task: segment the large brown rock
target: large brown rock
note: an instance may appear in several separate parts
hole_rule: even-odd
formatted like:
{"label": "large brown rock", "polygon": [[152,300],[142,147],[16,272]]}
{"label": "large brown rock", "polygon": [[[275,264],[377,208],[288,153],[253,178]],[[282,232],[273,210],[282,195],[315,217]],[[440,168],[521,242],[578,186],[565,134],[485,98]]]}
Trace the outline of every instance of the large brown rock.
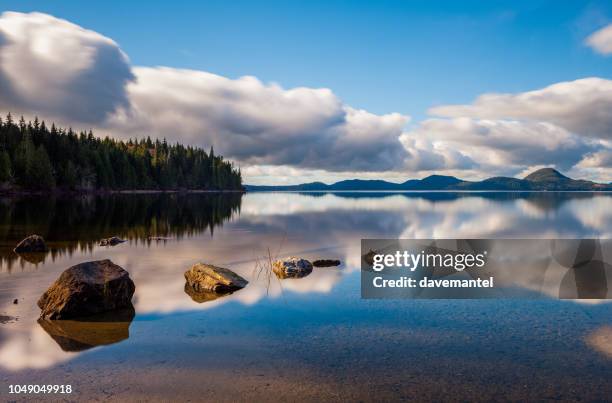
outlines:
{"label": "large brown rock", "polygon": [[218,293],[225,293],[232,292],[245,287],[249,282],[232,271],[228,269],[202,263],[197,263],[185,272],[186,286],[188,286],[196,292],[208,291]]}
{"label": "large brown rock", "polygon": [[313,270],[313,266],[311,262],[305,259],[294,257],[290,257],[290,258],[279,260],[274,261],[272,265],[272,269],[276,276],[281,279],[290,278],[302,278],[310,274]]}
{"label": "large brown rock", "polygon": [[131,307],[131,299],[135,290],[135,286],[127,271],[108,260],[97,261],[82,263],[65,270],[60,276],[39,299],[38,305],[41,309],[41,319],[67,319],[78,318],[122,308]]}
{"label": "large brown rock", "polygon": [[14,252],[23,254],[24,253],[41,253],[47,251],[47,247],[44,240],[42,236],[36,235],[30,235],[24,239],[14,248]]}

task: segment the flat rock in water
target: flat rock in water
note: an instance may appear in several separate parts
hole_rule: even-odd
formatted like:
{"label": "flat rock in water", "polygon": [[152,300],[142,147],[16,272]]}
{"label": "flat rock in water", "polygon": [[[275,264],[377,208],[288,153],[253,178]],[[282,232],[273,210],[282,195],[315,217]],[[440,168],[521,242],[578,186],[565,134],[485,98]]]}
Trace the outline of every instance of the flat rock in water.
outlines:
{"label": "flat rock in water", "polygon": [[24,239],[14,248],[14,252],[19,253],[39,253],[46,252],[47,248],[44,240],[42,236],[36,235],[30,235]]}
{"label": "flat rock in water", "polygon": [[41,319],[68,319],[85,317],[100,313],[131,306],[131,299],[135,290],[135,286],[127,271],[108,260],[97,261],[82,263],[65,270],[60,276],[39,299],[38,305],[41,309]]}
{"label": "flat rock in water", "polygon": [[313,270],[313,266],[311,262],[305,259],[294,257],[289,258],[280,260],[273,261],[272,269],[276,276],[281,279],[290,278],[302,278],[310,274]]}
{"label": "flat rock in water", "polygon": [[336,259],[320,259],[318,260],[314,260],[311,264],[315,267],[328,267],[339,266],[341,263],[341,261]]}
{"label": "flat rock in water", "polygon": [[126,242],[125,240],[115,236],[109,238],[103,239],[100,241],[99,246],[114,246],[118,244]]}
{"label": "flat rock in water", "polygon": [[201,292],[206,291],[218,293],[225,293],[232,292],[245,287],[249,282],[229,269],[202,263],[197,263],[185,272],[186,285],[196,292]]}

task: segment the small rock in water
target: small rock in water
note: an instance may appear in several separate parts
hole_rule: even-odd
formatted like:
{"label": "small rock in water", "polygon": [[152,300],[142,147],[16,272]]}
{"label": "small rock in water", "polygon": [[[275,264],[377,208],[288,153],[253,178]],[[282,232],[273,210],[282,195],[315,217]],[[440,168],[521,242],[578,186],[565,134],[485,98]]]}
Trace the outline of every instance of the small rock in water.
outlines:
{"label": "small rock in water", "polygon": [[131,299],[135,290],[135,286],[127,271],[108,260],[97,261],[82,263],[65,270],[60,276],[39,299],[38,305],[41,309],[41,319],[55,319],[60,320],[84,317],[121,308],[131,307]]}
{"label": "small rock in water", "polygon": [[18,299],[14,299],[13,302],[13,304],[18,304]]}
{"label": "small rock in water", "polygon": [[341,261],[336,259],[320,259],[312,262],[313,267],[326,267],[339,266],[341,263]]}
{"label": "small rock in water", "polygon": [[290,278],[302,278],[310,274],[313,270],[313,266],[311,262],[305,259],[295,257],[291,257],[286,259],[281,260],[277,260],[273,262],[272,269],[276,276],[281,279]]}
{"label": "small rock in water", "polygon": [[33,253],[46,252],[47,248],[44,240],[42,236],[36,235],[30,235],[24,239],[14,248],[14,252],[19,253]]}
{"label": "small rock in water", "polygon": [[114,246],[118,244],[126,242],[126,241],[116,236],[113,236],[113,237],[102,239],[99,244],[101,246]]}
{"label": "small rock in water", "polygon": [[249,282],[229,269],[224,268],[202,263],[197,263],[184,273],[187,285],[193,289],[193,291],[198,292],[206,291],[218,293],[225,293],[232,292],[245,287]]}

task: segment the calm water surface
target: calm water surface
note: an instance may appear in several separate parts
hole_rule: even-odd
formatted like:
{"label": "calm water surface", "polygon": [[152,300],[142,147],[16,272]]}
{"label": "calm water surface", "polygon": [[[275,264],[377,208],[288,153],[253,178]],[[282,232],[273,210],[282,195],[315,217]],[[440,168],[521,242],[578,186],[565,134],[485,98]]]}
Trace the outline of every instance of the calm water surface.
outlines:
{"label": "calm water surface", "polygon": [[[612,237],[612,197],[602,194],[576,193],[406,193],[400,194],[354,193],[329,194],[251,193],[244,195],[124,195],[70,199],[0,200],[0,395],[5,401],[23,398],[8,394],[8,384],[72,384],[74,391],[66,400],[208,400],[213,401],[294,400],[489,400],[558,399],[608,400],[612,394],[612,304],[601,301],[560,301],[545,293],[537,300],[361,300],[359,276],[360,238],[499,238]],[[134,312],[124,312],[92,322],[59,321],[39,324],[36,300],[69,265],[107,258],[128,270],[136,285]],[[183,273],[198,260],[230,268],[249,280],[249,286],[229,296],[203,302],[194,301],[185,291]],[[308,258],[339,258],[344,263],[338,268],[317,268],[306,278],[280,281],[257,271],[257,263],[269,253],[273,256],[297,255]],[[11,251],[17,241],[33,232],[45,236],[52,251],[45,256],[18,256]],[[99,239],[117,235],[130,240],[115,247],[97,247]],[[520,285],[531,290],[528,279]]]}

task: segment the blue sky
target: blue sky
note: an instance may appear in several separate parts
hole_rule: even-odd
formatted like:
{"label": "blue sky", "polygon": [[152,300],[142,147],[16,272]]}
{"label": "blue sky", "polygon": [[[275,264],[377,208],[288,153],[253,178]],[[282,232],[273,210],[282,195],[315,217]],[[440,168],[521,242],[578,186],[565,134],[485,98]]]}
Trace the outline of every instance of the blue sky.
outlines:
{"label": "blue sky", "polygon": [[[405,130],[419,129],[423,121],[429,119],[428,109],[441,105],[472,103],[478,96],[488,93],[520,93],[587,77],[612,79],[612,57],[603,55],[584,45],[588,36],[612,22],[612,1],[492,1],[230,1],[183,1],[113,2],[45,1],[0,1],[0,11],[42,12],[67,21],[112,39],[129,58],[132,66],[147,67],[164,66],[202,71],[233,79],[247,75],[256,77],[263,83],[279,83],[285,90],[296,87],[329,88],[343,104],[379,115],[395,112],[410,116]],[[455,162],[447,167],[449,172],[464,170],[467,175],[479,175],[475,164],[458,156],[463,163]],[[433,156],[426,162],[418,163],[413,170],[395,169],[395,176],[406,171],[422,177],[438,157]],[[251,165],[286,166],[289,157],[280,162],[257,164],[240,153],[233,154],[228,146],[230,156]],[[513,163],[507,174],[515,174],[546,161]],[[343,177],[337,167],[329,167],[317,174],[331,179]],[[601,151],[589,143],[579,150],[585,155]],[[357,162],[346,175],[368,173]],[[300,166],[295,168],[313,170],[313,166]],[[304,178],[301,171],[295,177]]]}

